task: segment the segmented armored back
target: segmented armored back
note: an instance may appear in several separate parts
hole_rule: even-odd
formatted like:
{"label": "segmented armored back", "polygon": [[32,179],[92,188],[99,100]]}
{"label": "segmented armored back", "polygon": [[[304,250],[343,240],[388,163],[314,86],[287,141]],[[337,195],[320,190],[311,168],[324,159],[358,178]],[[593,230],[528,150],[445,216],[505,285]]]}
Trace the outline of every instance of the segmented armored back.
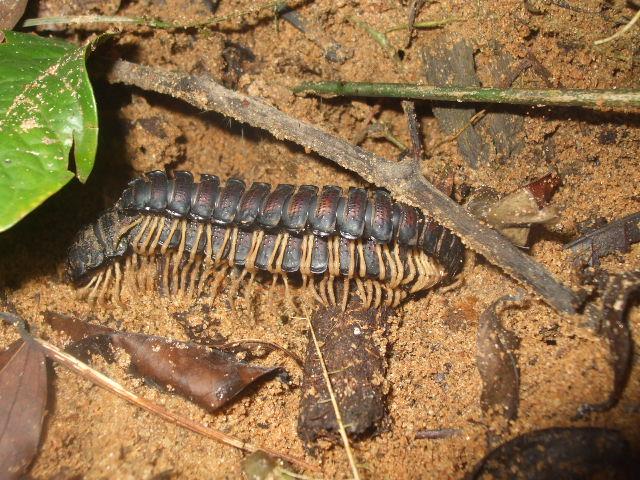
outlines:
{"label": "segmented armored back", "polygon": [[304,286],[311,287],[320,301],[336,304],[335,280],[342,279],[342,305],[346,304],[349,293],[354,285],[365,303],[396,305],[409,293],[425,289],[456,275],[462,267],[463,247],[458,237],[422,214],[421,210],[393,200],[386,191],[350,187],[346,193],[340,187],[281,184],[272,190],[269,184],[256,182],[247,189],[243,180],[231,178],[222,185],[216,175],[201,175],[199,183],[195,183],[192,173],[180,171],[171,178],[161,171],[154,171],[130,183],[114,207],[103,214],[96,223],[81,230],[69,253],[69,265],[72,278],[83,285],[83,293],[92,298],[111,294],[116,298],[122,289],[124,270],[153,269],[150,285],[167,294],[198,294],[213,280],[212,295],[229,275],[254,278],[261,271],[272,273],[274,284],[280,276],[288,289],[289,277],[299,275]]}

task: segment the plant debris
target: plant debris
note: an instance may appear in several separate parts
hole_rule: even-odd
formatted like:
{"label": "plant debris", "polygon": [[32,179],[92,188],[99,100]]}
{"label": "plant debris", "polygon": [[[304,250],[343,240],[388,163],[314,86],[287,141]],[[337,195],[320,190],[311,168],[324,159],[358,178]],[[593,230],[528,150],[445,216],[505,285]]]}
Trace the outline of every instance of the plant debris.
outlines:
{"label": "plant debris", "polygon": [[[0,0],[0,29],[12,29],[18,22],[23,15],[27,6],[28,0]],[[3,39],[3,35],[0,31],[0,43]]]}
{"label": "plant debris", "polygon": [[47,401],[47,373],[45,358],[40,349],[29,342],[17,340],[0,354],[0,479],[21,479],[38,451]]}
{"label": "plant debris", "polygon": [[444,428],[442,429],[429,429],[421,430],[417,431],[415,435],[415,439],[427,439],[431,440],[440,439],[445,439],[453,437],[458,436],[463,432],[458,429]]}
{"label": "plant debris", "polygon": [[[358,302],[351,302],[344,313],[339,306],[319,309],[310,320],[321,347],[347,433],[354,438],[370,433],[380,425],[385,413],[385,388],[384,381],[386,369],[385,352],[380,350],[385,343],[383,333],[389,312],[387,308],[363,310]],[[323,376],[319,359],[314,344],[310,339],[307,349],[297,434],[306,442],[312,442],[319,438],[337,439],[338,426]]]}
{"label": "plant debris", "polygon": [[262,451],[256,451],[242,460],[242,468],[247,480],[288,480],[299,477],[292,476],[283,461],[274,458]]}
{"label": "plant debris", "polygon": [[471,474],[467,476],[468,480],[496,478],[500,479],[513,478],[531,480],[542,480],[552,478],[574,479],[581,478],[614,478],[619,479],[632,478],[632,453],[628,442],[618,431],[608,429],[586,427],[588,428],[552,428],[526,433],[501,445],[484,457],[476,466]]}
{"label": "plant debris", "polygon": [[[452,43],[445,40],[439,40],[436,44],[422,51],[425,75],[429,85],[438,86],[454,85],[459,86],[480,86],[479,80],[476,73],[472,47],[463,40],[456,41],[451,48],[446,46]],[[444,105],[432,106],[432,111],[445,135],[452,135],[464,129],[457,137],[458,148],[461,155],[470,166],[477,168],[489,160],[489,146],[475,129],[469,125],[472,118],[478,113],[474,106]]]}
{"label": "plant debris", "polygon": [[485,413],[500,413],[506,418],[510,420],[517,418],[519,401],[519,393],[520,377],[517,359],[517,352],[520,342],[519,338],[512,332],[504,328],[501,323],[496,311],[499,306],[512,304],[521,300],[521,296],[504,296],[491,304],[480,317],[477,336],[477,345],[476,362],[483,384],[481,399],[481,406]]}
{"label": "plant debris", "polygon": [[330,62],[341,64],[353,57],[353,51],[343,46],[328,36],[322,28],[317,22],[305,19],[299,12],[285,5],[278,9],[279,16],[305,35],[311,41],[321,48],[324,53],[324,58]]}
{"label": "plant debris", "polygon": [[131,365],[136,373],[152,380],[159,385],[172,389],[210,411],[215,411],[230,401],[249,385],[257,380],[275,372],[281,371],[280,367],[263,367],[238,361],[235,356],[223,351],[189,342],[183,342],[161,337],[110,330],[103,327],[84,322],[53,312],[48,312],[46,320],[54,329],[68,334],[72,339],[96,341],[106,340],[115,346],[124,349],[130,356]]}
{"label": "plant debris", "polygon": [[519,247],[527,247],[531,228],[535,224],[547,224],[558,220],[558,213],[555,207],[546,205],[553,193],[560,184],[560,178],[553,173],[549,173],[539,179],[524,186],[507,195],[502,197],[494,190],[488,187],[480,188],[473,193],[467,204],[467,208],[472,214],[488,223]]}
{"label": "plant debris", "polygon": [[[134,405],[154,414],[176,425],[224,444],[249,452],[263,451],[270,455],[286,460],[307,469],[316,470],[315,466],[306,462],[302,459],[267,447],[259,447],[217,430],[212,429],[179,414],[173,412],[126,389],[120,384],[52,344],[40,338],[31,336],[28,331],[26,322],[20,317],[12,314],[0,312],[0,318],[16,327],[25,341],[29,343],[48,358],[60,364],[85,379]],[[61,315],[57,320],[62,326],[68,317]],[[79,333],[79,328],[77,324],[72,326]],[[47,316],[52,316],[51,312]]]}
{"label": "plant debris", "polygon": [[597,222],[594,228],[589,229],[580,237],[565,245],[564,249],[570,249],[575,253],[574,262],[596,267],[600,265],[600,258],[604,257],[614,252],[625,253],[629,252],[631,244],[640,242],[640,212],[634,213],[609,223],[605,221]]}
{"label": "plant debris", "polygon": [[608,342],[611,356],[610,361],[614,374],[614,381],[613,388],[609,395],[607,400],[599,404],[583,405],[579,411],[579,417],[594,411],[599,412],[606,411],[612,408],[618,403],[627,384],[631,368],[632,350],[633,343],[627,319],[627,308],[632,295],[640,291],[640,270],[615,275],[610,279],[603,295],[603,302],[600,320],[600,333]]}

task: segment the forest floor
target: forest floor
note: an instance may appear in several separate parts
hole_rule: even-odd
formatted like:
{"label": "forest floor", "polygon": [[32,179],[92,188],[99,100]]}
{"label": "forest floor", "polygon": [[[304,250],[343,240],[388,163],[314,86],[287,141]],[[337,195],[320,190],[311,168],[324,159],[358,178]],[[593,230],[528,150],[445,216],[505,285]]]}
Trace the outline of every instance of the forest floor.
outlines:
{"label": "forest floor", "polygon": [[[497,44],[516,61],[533,57],[550,73],[547,79],[528,68],[515,80],[514,87],[544,88],[547,84],[575,88],[640,87],[640,29],[596,48],[592,41],[609,36],[635,13],[624,1],[585,0],[575,10],[550,1],[444,0],[429,3],[419,10],[418,21],[452,19],[441,28],[417,30],[405,49],[406,29],[387,34],[401,56],[395,59],[349,18],[355,17],[381,32],[407,23],[408,2],[383,1],[370,2],[318,0],[299,3],[296,12],[316,26],[316,38],[304,34],[268,9],[226,21],[206,30],[173,31],[125,26],[99,49],[92,64],[116,57],[168,69],[209,76],[352,142],[372,115],[406,145],[411,145],[400,101],[372,99],[324,99],[294,96],[290,89],[303,81],[329,79],[360,81],[425,83],[422,52],[463,39],[473,48],[478,75],[487,86]],[[266,287],[252,300],[202,297],[192,309],[153,294],[141,294],[137,302],[100,308],[77,298],[64,273],[66,251],[79,227],[92,221],[116,200],[129,179],[151,169],[180,169],[271,183],[366,185],[360,178],[296,146],[213,113],[203,113],[170,98],[94,79],[100,116],[99,155],[88,184],[72,183],[0,238],[0,284],[7,300],[44,336],[55,342],[58,338],[43,322],[43,312],[53,309],[115,328],[188,340],[187,327],[203,327],[210,338],[257,338],[280,344],[303,356],[306,347],[307,324],[298,314],[266,300]],[[512,279],[480,257],[465,269],[462,286],[407,301],[390,317],[387,377],[387,420],[375,436],[353,443],[363,474],[369,478],[462,478],[488,451],[486,417],[480,406],[481,380],[476,367],[476,333],[479,315],[496,299],[520,288]],[[508,110],[524,117],[521,151],[505,160],[492,153],[477,169],[471,168],[439,127],[428,102],[417,103],[427,156],[422,171],[430,180],[452,176],[456,186],[489,186],[505,194],[553,170],[564,182],[551,201],[560,211],[560,221],[536,232],[529,254],[565,284],[577,288],[571,253],[562,246],[578,236],[578,223],[601,216],[611,220],[640,210],[640,113],[603,110],[519,107]],[[50,404],[42,446],[30,474],[35,478],[240,478],[243,453],[167,423],[124,402],[55,365],[54,402]],[[613,381],[606,343],[578,317],[561,316],[533,297],[525,307],[506,310],[501,319],[519,337],[520,403],[518,418],[501,430],[504,441],[530,430],[556,426],[603,426],[619,429],[636,448],[640,447],[640,366],[636,355],[625,395],[614,409],[575,420],[579,405],[604,401]],[[110,364],[96,356],[92,364],[136,392],[207,425],[259,445],[304,457],[306,451],[296,432],[302,373],[293,361],[276,350],[260,363],[285,366],[292,376],[292,386],[271,379],[214,415],[180,397],[163,392],[130,375],[119,363]],[[97,13],[169,19],[186,23],[253,7],[253,1],[176,0],[89,1],[41,0],[33,16]],[[321,461],[322,478],[348,478],[349,470],[343,448],[322,443],[309,461]],[[629,252],[604,258],[602,268],[613,273],[640,268],[640,244]],[[77,42],[108,27],[101,24],[40,30]],[[388,159],[398,158],[400,150],[384,138],[367,135],[359,145]],[[461,430],[458,436],[436,440],[415,439],[417,430],[441,428]],[[322,47],[328,41],[340,44],[349,57],[342,64],[328,60]],[[640,339],[640,307],[634,306],[628,316],[636,347]],[[13,329],[0,325],[0,347],[17,338]]]}

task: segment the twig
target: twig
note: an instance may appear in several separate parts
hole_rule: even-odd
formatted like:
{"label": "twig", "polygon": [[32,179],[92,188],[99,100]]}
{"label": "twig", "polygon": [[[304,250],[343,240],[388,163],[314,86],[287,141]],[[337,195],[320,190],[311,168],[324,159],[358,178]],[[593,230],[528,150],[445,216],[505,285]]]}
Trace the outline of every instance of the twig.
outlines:
{"label": "twig", "polygon": [[[412,26],[414,30],[415,29],[433,29],[440,28],[450,23],[454,22],[459,19],[455,17],[449,17],[441,20],[426,21],[422,22],[414,22]],[[385,34],[390,33],[401,30],[404,30],[409,28],[408,24],[395,25],[397,26],[392,27],[384,32]]]}
{"label": "twig", "polygon": [[415,110],[415,106],[414,102],[408,101],[401,101],[402,107],[407,118],[408,128],[410,135],[412,146],[412,151],[414,166],[414,168],[419,169],[420,167],[420,163],[423,157],[423,151],[422,140],[419,129],[419,126]]}
{"label": "twig", "polygon": [[412,1],[409,7],[408,20],[408,25],[407,23],[408,30],[407,35],[404,46],[405,49],[410,46],[414,29],[414,26],[418,12],[421,9],[425,2],[425,0],[412,0]]}
{"label": "twig", "polygon": [[315,94],[329,96],[404,98],[437,101],[501,104],[513,104],[547,106],[568,106],[601,108],[606,107],[640,107],[640,89],[530,89],[479,87],[458,87],[452,86],[442,87],[400,83],[381,83],[323,81],[319,82],[305,82],[292,89],[295,94]]}
{"label": "twig", "polygon": [[360,480],[360,476],[357,467],[355,459],[352,452],[346,430],[342,420],[339,407],[334,393],[331,381],[319,344],[318,344],[315,332],[309,316],[307,316],[307,321],[315,348],[317,353],[322,370],[324,379],[329,393],[339,429],[339,431],[350,465],[353,477],[356,480]]}
{"label": "twig", "polygon": [[23,22],[22,27],[28,27],[43,26],[61,24],[67,25],[78,24],[111,23],[109,24],[130,24],[143,25],[156,28],[177,28],[173,22],[167,22],[160,20],[141,17],[107,16],[99,15],[78,15],[74,16],[69,16],[47,17],[33,18],[27,19]]}
{"label": "twig", "polygon": [[580,300],[570,289],[556,281],[544,267],[523,253],[501,235],[477,220],[456,203],[441,192],[407,164],[392,162],[353,145],[348,142],[312,125],[289,116],[264,102],[225,88],[207,77],[173,72],[118,60],[106,77],[112,83],[121,83],[172,96],[187,102],[203,110],[212,110],[269,132],[276,138],[289,140],[314,151],[344,168],[357,173],[364,179],[380,187],[386,188],[398,198],[412,205],[428,209],[430,214],[438,221],[459,235],[467,245],[517,280],[528,285],[549,305],[562,312],[575,313]]}
{"label": "twig", "polygon": [[612,41],[620,37],[625,34],[628,30],[632,28],[635,23],[640,19],[640,10],[638,10],[631,20],[626,24],[619,30],[614,34],[606,38],[594,41],[594,45],[601,45],[608,42]]}
{"label": "twig", "polygon": [[81,24],[104,23],[119,23],[143,25],[154,28],[173,29],[205,28],[214,26],[224,21],[242,17],[265,9],[274,8],[281,8],[284,6],[292,7],[282,0],[275,0],[256,5],[254,7],[224,15],[216,16],[207,21],[193,22],[182,24],[177,22],[141,17],[133,17],[90,15],[64,16],[56,17],[46,17],[26,19],[21,26],[26,27],[40,26],[58,24]]}
{"label": "twig", "polygon": [[376,30],[365,22],[355,17],[348,17],[347,19],[356,26],[364,30],[375,42],[379,44],[384,51],[395,61],[400,61],[396,47],[391,42],[388,38],[385,33]]}
{"label": "twig", "polygon": [[449,438],[460,435],[462,431],[458,429],[444,428],[445,429],[440,429],[420,430],[415,433],[415,439],[427,439],[432,440]]}
{"label": "twig", "polygon": [[477,122],[487,113],[487,109],[482,109],[472,116],[470,120],[460,129],[452,135],[443,139],[430,148],[432,151],[441,146],[447,143],[454,141],[468,128],[472,126]]}
{"label": "twig", "polygon": [[47,357],[59,363],[75,373],[132,404],[137,406],[174,424],[219,442],[245,451],[252,452],[260,450],[270,455],[293,463],[307,469],[317,470],[317,467],[297,457],[276,451],[269,448],[256,446],[219,431],[208,428],[188,418],[170,411],[161,406],[154,403],[129,391],[125,387],[76,358],[60,349],[54,345],[42,339],[35,337],[28,333],[25,322],[18,316],[6,313],[0,313],[0,318],[16,326],[25,342],[32,342],[40,348]]}

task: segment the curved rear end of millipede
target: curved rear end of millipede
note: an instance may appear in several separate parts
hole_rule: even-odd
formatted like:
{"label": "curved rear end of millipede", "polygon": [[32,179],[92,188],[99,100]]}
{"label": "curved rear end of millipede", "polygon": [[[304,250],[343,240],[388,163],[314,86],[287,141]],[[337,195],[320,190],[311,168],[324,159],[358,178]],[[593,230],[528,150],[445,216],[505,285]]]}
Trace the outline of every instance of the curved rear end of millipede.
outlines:
{"label": "curved rear end of millipede", "polygon": [[462,269],[464,250],[459,238],[415,208],[393,200],[387,191],[351,187],[346,191],[337,186],[323,186],[281,184],[272,189],[268,183],[255,182],[248,189],[242,180],[231,178],[223,184],[217,176],[202,174],[197,184],[191,172],[177,171],[171,179],[162,171],[153,171],[129,184],[114,207],[103,213],[95,223],[82,228],[70,249],[68,259],[70,276],[79,287],[81,295],[92,300],[110,298],[117,302],[124,288],[155,289],[166,295],[197,296],[207,289],[213,297],[227,282],[235,287],[246,278],[249,289],[256,278],[270,274],[272,285],[282,278],[287,292],[291,281],[311,290],[321,303],[346,305],[351,292],[356,291],[366,306],[396,305],[408,295],[451,280]]}

